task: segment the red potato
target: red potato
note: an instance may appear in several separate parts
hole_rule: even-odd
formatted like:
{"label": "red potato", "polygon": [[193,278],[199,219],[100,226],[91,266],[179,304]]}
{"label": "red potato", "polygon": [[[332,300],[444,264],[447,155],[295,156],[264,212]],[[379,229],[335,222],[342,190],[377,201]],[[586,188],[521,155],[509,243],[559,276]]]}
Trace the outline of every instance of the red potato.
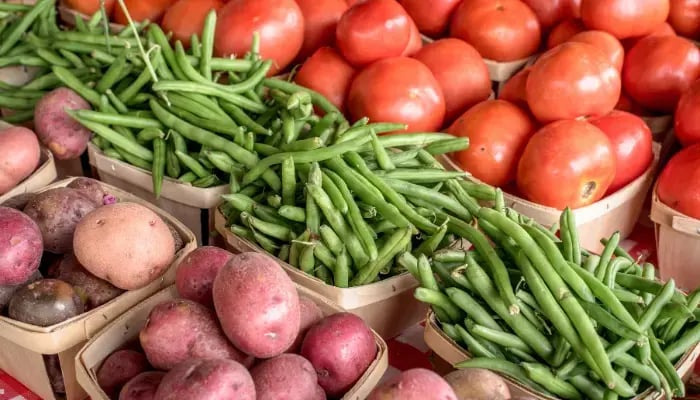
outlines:
{"label": "red potato", "polygon": [[345,110],[345,101],[351,84],[356,72],[354,68],[334,49],[330,47],[321,47],[312,56],[308,58],[295,75],[294,80],[298,84],[321,93],[343,113]]}
{"label": "red potato", "polygon": [[374,336],[371,330],[361,318],[353,314],[345,312],[331,315],[320,321],[308,331],[302,345],[301,354],[311,362],[317,372],[319,385],[323,388],[329,397],[340,397],[350,389],[360,378],[375,359],[377,352],[377,348]]}
{"label": "red potato", "polygon": [[135,376],[124,385],[119,394],[118,400],[154,400],[156,392],[166,372],[158,371],[147,371]]}
{"label": "red potato", "polygon": [[258,400],[276,400],[280,399],[291,400],[307,400],[312,399],[317,395],[319,386],[317,382],[316,372],[312,364],[305,358],[295,354],[283,354],[276,357],[263,361],[250,371],[254,382]]}
{"label": "red potato", "polygon": [[400,374],[389,379],[375,388],[370,394],[367,400],[458,400],[457,396],[452,388],[444,379],[434,372],[426,369],[418,368],[404,371]]}
{"label": "red potato", "polygon": [[123,290],[116,288],[108,282],[98,278],[89,273],[77,260],[72,252],[64,255],[60,261],[49,268],[48,275],[52,278],[61,280],[70,284],[85,299],[87,309],[93,309],[112,300],[124,292]]}
{"label": "red potato", "polygon": [[17,285],[0,285],[0,314],[2,313],[16,291],[20,289],[20,288],[38,280],[43,279],[41,272],[37,270],[30,277],[27,281]]}
{"label": "red potato", "polygon": [[0,259],[0,285],[18,285],[25,282],[37,271],[42,257],[43,249],[42,235],[38,225],[27,215],[15,209],[0,206],[0,254],[4,255]]}
{"label": "red potato", "polygon": [[72,118],[65,110],[80,110],[91,109],[90,105],[80,95],[68,88],[62,87],[54,90],[43,96],[40,101],[36,104],[34,114],[34,124],[37,136],[44,145],[49,148],[58,160],[65,160],[78,158],[86,149],[92,134],[91,131]]}
{"label": "red potato", "polygon": [[67,187],[81,191],[83,195],[89,198],[99,206],[105,205],[105,197],[107,194],[104,190],[100,182],[94,179],[84,177],[80,177],[75,179],[67,185]]}
{"label": "red potato", "polygon": [[164,370],[168,370],[185,361],[192,358],[232,359],[250,366],[253,360],[243,354],[231,345],[225,337],[212,312],[201,304],[188,300],[178,299],[164,302],[158,305],[151,310],[146,324],[139,334],[139,340],[148,360],[153,367]]}
{"label": "red potato", "polygon": [[10,318],[36,326],[45,327],[54,325],[83,313],[84,309],[83,301],[71,286],[63,281],[51,279],[44,279],[26,285],[15,292],[8,306],[8,314]]}
{"label": "red potato", "polygon": [[65,394],[65,384],[59,358],[58,355],[43,355],[44,362],[47,373],[51,387],[54,393]]}
{"label": "red potato", "polygon": [[213,298],[217,316],[226,335],[236,348],[257,358],[270,358],[285,352],[293,343],[299,333],[300,321],[299,297],[294,284],[281,267],[270,257],[261,253],[247,252],[234,255],[226,266],[219,271],[213,284]]}
{"label": "red potato", "polygon": [[197,302],[211,308],[213,307],[212,290],[213,283],[218,271],[226,265],[233,255],[233,254],[225,250],[211,246],[204,246],[196,249],[187,255],[187,257],[179,264],[176,276],[176,287],[181,297]]}
{"label": "red potato", "polygon": [[8,192],[33,173],[38,166],[40,161],[40,147],[36,135],[29,129],[22,127],[11,127],[0,131],[0,149],[4,149],[0,153],[0,195]]}
{"label": "red potato", "polygon": [[460,369],[452,372],[444,376],[445,381],[451,386],[460,400],[511,400],[511,394],[507,383],[501,376],[491,371],[483,369]]}
{"label": "red potato", "polygon": [[300,326],[299,333],[294,343],[287,351],[294,353],[298,352],[301,348],[304,338],[310,328],[323,318],[323,313],[313,300],[305,297],[300,297],[299,303],[300,309]]}
{"label": "red potato", "polygon": [[97,381],[100,387],[111,398],[118,394],[121,388],[134,377],[148,370],[150,366],[144,354],[138,351],[126,349],[115,351],[106,358],[100,367],[97,372]]}
{"label": "red potato", "polygon": [[215,399],[256,400],[255,386],[250,374],[243,365],[231,360],[220,359],[212,360],[192,360],[181,363],[166,374],[163,378],[155,396],[155,400],[208,400]]}

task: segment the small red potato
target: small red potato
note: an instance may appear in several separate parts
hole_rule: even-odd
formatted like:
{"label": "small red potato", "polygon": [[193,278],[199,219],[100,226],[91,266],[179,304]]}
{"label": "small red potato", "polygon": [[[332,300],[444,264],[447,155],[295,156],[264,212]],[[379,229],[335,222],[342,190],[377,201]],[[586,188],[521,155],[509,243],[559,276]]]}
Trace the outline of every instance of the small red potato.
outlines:
{"label": "small red potato", "polygon": [[459,400],[507,400],[511,399],[511,393],[504,379],[497,374],[491,371],[483,369],[462,369],[451,372],[444,377],[445,381],[452,387]]}
{"label": "small red potato", "polygon": [[35,193],[23,193],[12,197],[5,200],[0,206],[11,208],[22,211],[26,206],[31,199],[35,196]]}
{"label": "small red potato", "polygon": [[91,109],[90,105],[79,95],[71,89],[64,87],[60,87],[44,95],[35,106],[34,115],[34,124],[37,135],[43,144],[50,149],[58,160],[65,160],[78,158],[86,149],[92,134],[89,130],[68,115],[65,110],[84,110]]}
{"label": "small red potato", "polygon": [[104,392],[111,398],[117,395],[122,387],[133,378],[150,368],[146,357],[142,352],[126,349],[116,351],[109,355],[104,361],[97,372],[97,382]]}
{"label": "small red potato", "polygon": [[139,334],[139,340],[148,360],[153,367],[163,370],[170,370],[178,364],[192,358],[218,358],[231,359],[242,363],[247,366],[251,366],[253,360],[242,353],[231,345],[221,330],[212,311],[201,305],[190,300],[178,299],[161,303],[151,310],[146,324]]}
{"label": "small red potato", "polygon": [[217,273],[229,261],[233,254],[225,250],[211,246],[204,246],[196,249],[187,255],[183,261],[179,264],[176,276],[176,287],[181,297],[194,301],[209,307],[213,307],[212,290],[213,283]]}
{"label": "small red potato", "polygon": [[43,278],[41,273],[37,269],[30,277],[27,281],[21,284],[17,285],[4,285],[0,286],[0,315],[8,304],[14,293],[22,287],[34,282]]}
{"label": "small red potato", "polygon": [[300,297],[299,301],[300,309],[300,329],[294,344],[286,352],[296,353],[300,351],[302,343],[306,334],[311,327],[323,318],[323,313],[313,300],[305,297]]}
{"label": "small red potato", "polygon": [[345,312],[331,315],[323,319],[309,329],[302,344],[301,354],[311,362],[317,372],[319,385],[324,389],[329,397],[340,397],[350,389],[360,378],[375,359],[377,352],[377,347],[373,333],[361,318],[353,314]]}
{"label": "small red potato", "polygon": [[124,291],[112,285],[108,282],[98,278],[90,273],[78,262],[73,253],[68,253],[63,256],[61,260],[50,267],[48,273],[49,277],[61,280],[70,284],[80,295],[86,299],[86,306],[88,310],[93,309],[112,300],[124,292]]}
{"label": "small red potato", "polygon": [[260,253],[248,252],[234,255],[226,266],[219,271],[213,284],[213,299],[217,315],[228,338],[240,350],[257,358],[271,358],[284,352],[292,345],[298,334],[300,325],[299,297],[294,284],[281,267],[270,257]]}
{"label": "small red potato", "polygon": [[36,135],[29,129],[22,127],[10,127],[0,131],[0,170],[0,195],[8,192],[33,173],[39,165],[40,159],[40,147]]}
{"label": "small red potato", "polygon": [[83,195],[84,195],[96,203],[97,206],[101,206],[105,204],[104,199],[107,194],[104,190],[101,184],[97,180],[89,178],[83,177],[78,177],[68,184],[67,187],[81,191]]}
{"label": "small red potato", "polygon": [[0,285],[18,285],[27,281],[31,275],[35,273],[39,267],[43,252],[43,244],[42,235],[38,225],[28,216],[20,211],[10,208],[0,206],[0,255]]}
{"label": "small red potato", "polygon": [[301,356],[294,354],[283,354],[276,357],[263,361],[251,370],[251,375],[254,381],[258,400],[308,400],[317,397],[318,387],[316,372],[310,362]]}
{"label": "small red potato", "polygon": [[200,359],[187,361],[178,365],[167,373],[161,382],[156,393],[155,400],[211,400],[215,399],[256,400],[255,385],[247,369],[242,365],[232,360],[222,359],[214,359],[204,360]]}
{"label": "small red potato", "polygon": [[64,394],[66,392],[65,388],[65,384],[59,358],[58,355],[43,355],[44,361],[45,366],[51,387],[54,393],[60,394]]}
{"label": "small red potato", "polygon": [[[404,371],[400,374],[389,379],[378,386],[371,392],[367,400],[459,400],[454,391],[444,379],[434,372],[426,369],[418,368]],[[465,399],[472,399],[468,397]]]}
{"label": "small red potato", "polygon": [[81,299],[71,286],[63,281],[51,279],[44,279],[26,285],[15,292],[8,306],[8,314],[10,318],[37,326],[45,327],[57,324],[80,314],[84,311],[84,305]]}
{"label": "small red potato", "polygon": [[166,372],[158,371],[147,371],[135,376],[124,385],[119,394],[118,400],[154,400],[156,392]]}

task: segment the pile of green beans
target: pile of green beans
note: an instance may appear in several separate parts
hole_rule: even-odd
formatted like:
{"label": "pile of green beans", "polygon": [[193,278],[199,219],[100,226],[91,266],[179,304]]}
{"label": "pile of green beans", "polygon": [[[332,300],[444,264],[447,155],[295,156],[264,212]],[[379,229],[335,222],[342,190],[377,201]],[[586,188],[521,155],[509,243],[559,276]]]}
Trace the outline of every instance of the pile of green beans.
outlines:
{"label": "pile of green beans", "polygon": [[402,253],[397,262],[421,281],[414,297],[429,304],[443,332],[470,353],[472,358],[456,364],[455,368],[485,368],[506,375],[537,392],[557,398],[606,400],[633,398],[649,388],[665,394],[666,398],[684,397],[685,387],[673,365],[700,340],[700,324],[695,321],[700,301],[700,289],[687,296],[675,288],[673,280],[663,283],[655,280],[655,267],[647,262],[640,265],[619,246],[619,233],[601,241],[606,247],[599,256],[580,249],[573,213],[568,209],[563,212],[558,225],[549,229],[505,206],[501,190],[497,190],[493,207],[481,207],[473,213],[479,229],[444,216],[450,233],[468,239],[473,247],[466,249],[442,249],[430,255]]}

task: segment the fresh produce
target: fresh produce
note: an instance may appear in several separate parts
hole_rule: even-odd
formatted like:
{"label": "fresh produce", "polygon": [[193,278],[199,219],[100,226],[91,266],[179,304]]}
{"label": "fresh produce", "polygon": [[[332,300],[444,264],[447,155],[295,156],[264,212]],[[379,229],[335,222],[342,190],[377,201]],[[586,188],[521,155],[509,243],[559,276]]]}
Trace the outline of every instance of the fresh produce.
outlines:
{"label": "fresh produce", "polygon": [[673,156],[668,162],[659,176],[657,185],[657,194],[661,202],[681,213],[696,219],[700,219],[700,185],[698,185],[697,175],[700,171],[700,144],[695,144],[685,148]]}
{"label": "fresh produce", "polygon": [[172,40],[181,42],[186,48],[190,47],[193,35],[201,36],[207,15],[213,10],[217,11],[224,6],[224,0],[177,0],[175,3],[168,7],[162,19],[161,26],[164,32],[168,33],[172,33]]}
{"label": "fresh produce", "polygon": [[622,40],[626,50],[628,51],[637,43],[641,40],[651,36],[676,36],[676,33],[669,23],[666,22],[654,29],[654,30],[651,34],[639,37]]}
{"label": "fresh produce", "polygon": [[212,291],[213,282],[217,274],[229,261],[233,255],[228,251],[212,246],[204,246],[196,249],[187,255],[185,259],[179,263],[175,282],[178,292],[183,298],[200,303],[211,308],[213,306]]}
{"label": "fresh produce", "polygon": [[421,0],[399,0],[399,2],[414,21],[420,32],[430,37],[437,37],[446,32],[454,11],[461,2],[461,0],[441,0],[428,2]]}
{"label": "fresh produce", "polygon": [[[80,13],[87,15],[92,15],[100,11],[101,0],[62,0],[65,6]],[[115,5],[118,2],[115,0],[105,0],[104,3],[105,10],[110,17],[113,12]]]}
{"label": "fresh produce", "polygon": [[8,314],[10,318],[33,325],[43,327],[54,325],[81,314],[85,310],[83,301],[70,285],[60,280],[48,279],[43,279],[24,286],[15,292],[8,305]]}
{"label": "fresh produce", "polygon": [[541,27],[543,31],[547,31],[561,21],[570,17],[576,17],[574,8],[574,1],[568,0],[523,0],[523,2],[531,8],[536,15]]}
{"label": "fresh produce", "polygon": [[546,48],[551,49],[567,41],[573,36],[586,30],[586,28],[579,19],[570,18],[562,21],[553,27],[547,38]]}
{"label": "fresh produce", "polygon": [[526,87],[531,67],[525,67],[514,75],[503,84],[498,93],[498,99],[508,101],[518,106],[524,110],[530,110],[527,101],[527,94]]}
{"label": "fresh produce", "polygon": [[127,382],[122,388],[119,394],[118,400],[154,400],[157,389],[165,375],[165,372],[157,371],[148,371],[139,374]]}
{"label": "fresh produce", "polygon": [[196,359],[186,361],[169,371],[163,378],[153,400],[170,400],[189,399],[193,400],[226,399],[255,400],[256,396],[255,386],[249,372],[240,364],[232,360],[222,359]]}
{"label": "fresh produce", "polygon": [[700,81],[695,81],[687,91],[683,92],[674,113],[674,134],[683,146],[691,145],[700,142],[700,121],[696,121],[700,115],[698,112],[700,109]]}
{"label": "fresh produce", "polygon": [[[159,22],[166,12],[177,0],[124,0],[124,3],[129,12],[131,19],[136,22],[150,21],[155,22]],[[114,22],[121,25],[128,25],[129,21],[122,7],[117,3],[114,7]]]}
{"label": "fresh produce", "polygon": [[447,382],[441,377],[434,372],[426,369],[418,368],[408,370],[404,371],[381,384],[372,391],[367,400],[460,400]]}
{"label": "fresh produce", "polygon": [[664,23],[669,15],[670,4],[668,0],[638,0],[633,3],[622,0],[581,0],[581,17],[585,25],[590,29],[605,30],[620,39],[643,36],[652,33],[654,29]]}
{"label": "fresh produce", "polygon": [[621,42],[611,34],[604,31],[589,30],[575,34],[567,42],[577,42],[590,44],[602,51],[605,55],[609,63],[613,65],[618,71],[622,71],[622,69],[624,58],[624,48]]}
{"label": "fresh produce", "polygon": [[336,50],[330,47],[322,47],[317,50],[303,63],[301,67],[294,76],[294,80],[297,84],[318,92],[326,98],[336,107],[343,112],[346,110],[345,103],[348,92],[356,71]]}
{"label": "fresh produce", "polygon": [[286,351],[296,353],[300,351],[304,339],[309,329],[323,318],[323,313],[313,300],[305,297],[299,297],[300,319],[300,324],[299,333],[291,347]]}
{"label": "fresh produce", "polygon": [[336,27],[341,17],[350,5],[344,0],[295,0],[301,11],[304,19],[304,41],[297,57],[298,60],[303,61],[321,48],[333,45],[335,41],[335,37]]}
{"label": "fresh produce", "polygon": [[54,393],[63,394],[66,392],[65,385],[58,355],[43,355],[43,357],[48,377],[49,377],[49,382]]}
{"label": "fresh produce", "polygon": [[106,193],[105,192],[101,184],[97,180],[83,177],[78,177],[71,181],[66,187],[78,190],[85,196],[92,200],[96,204],[100,206],[114,202],[114,198]]}
{"label": "fresh produce", "polygon": [[98,278],[90,273],[80,264],[72,253],[69,253],[64,255],[60,261],[49,268],[48,275],[51,278],[63,281],[71,285],[85,300],[86,310],[90,310],[98,307],[110,301],[123,293],[123,290],[116,288],[108,282]]}
{"label": "fresh produce", "polygon": [[39,142],[34,132],[26,128],[20,127],[12,127],[0,130],[0,148],[7,149],[0,154],[0,195],[7,193],[35,171],[39,164],[41,155],[40,152]]}
{"label": "fresh produce", "polygon": [[508,386],[505,380],[500,376],[491,371],[484,369],[460,369],[452,372],[444,376],[445,381],[453,388],[458,400],[511,400],[511,394]]}
{"label": "fresh produce", "polygon": [[90,105],[75,92],[67,88],[58,88],[43,96],[36,104],[34,111],[34,124],[37,135],[43,144],[50,149],[56,158],[60,160],[77,159],[85,150],[92,135],[90,131],[71,118],[65,110],[79,110],[90,109]]}
{"label": "fresh produce", "polygon": [[257,400],[275,400],[279,399],[296,400],[325,400],[326,396],[322,388],[317,384],[318,378],[313,366],[307,359],[296,354],[283,354],[261,362],[251,370],[251,375],[255,385]]}
{"label": "fresh produce", "polygon": [[668,18],[668,22],[679,35],[693,39],[700,38],[700,3],[695,0],[670,0],[670,10]]}
{"label": "fresh produce", "polygon": [[43,247],[42,234],[37,224],[25,214],[17,210],[0,206],[0,253],[4,255],[0,260],[0,286],[17,285],[26,282],[38,269],[42,256]]}
{"label": "fresh produce", "polygon": [[97,382],[103,390],[111,398],[118,394],[120,388],[133,378],[149,369],[149,365],[147,360],[143,353],[134,350],[127,349],[116,351],[106,358],[100,367],[97,372]]}
{"label": "fresh produce", "polygon": [[5,309],[15,292],[28,284],[36,281],[42,279],[41,271],[37,271],[29,277],[26,281],[16,285],[0,285],[0,313],[4,313]]}

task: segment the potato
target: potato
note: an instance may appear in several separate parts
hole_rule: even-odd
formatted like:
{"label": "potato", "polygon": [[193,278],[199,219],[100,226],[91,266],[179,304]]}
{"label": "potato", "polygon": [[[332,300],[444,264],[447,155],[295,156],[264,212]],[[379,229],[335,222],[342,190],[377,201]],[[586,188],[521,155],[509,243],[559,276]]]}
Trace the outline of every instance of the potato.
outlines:
{"label": "potato", "polygon": [[52,279],[44,279],[29,284],[16,291],[10,301],[8,308],[8,314],[10,318],[33,325],[44,327],[54,325],[80,314],[84,311],[84,305],[81,299],[71,286],[63,281]]}
{"label": "potato", "polygon": [[141,352],[125,349],[127,350],[118,350],[109,355],[104,361],[97,371],[97,382],[104,392],[111,398],[117,395],[122,387],[130,380],[141,373],[149,369],[149,365],[145,355]]}
{"label": "potato", "polygon": [[232,360],[222,359],[201,360],[190,360],[180,364],[168,372],[161,382],[156,393],[155,400],[210,400],[215,399],[256,400],[255,386],[248,370],[242,365]]}
{"label": "potato", "polygon": [[319,386],[317,382],[316,372],[310,362],[301,356],[294,354],[283,354],[273,358],[263,361],[250,371],[254,382],[258,400],[276,400],[280,399],[291,400],[308,400],[317,396]]}
{"label": "potato", "polygon": [[165,375],[165,372],[159,371],[147,371],[135,376],[124,385],[119,394],[118,400],[153,400],[158,387]]}
{"label": "potato", "polygon": [[232,359],[240,362],[247,366],[252,365],[253,359],[244,354],[231,345],[221,330],[212,311],[198,303],[183,299],[176,299],[161,303],[151,310],[146,324],[139,334],[140,343],[151,365],[158,369],[167,370],[184,361],[193,358],[219,358]]}
{"label": "potato", "polygon": [[454,371],[446,375],[444,378],[453,389],[459,400],[507,400],[511,398],[510,391],[504,379],[497,374],[491,371],[483,369],[464,369]]}
{"label": "potato", "polygon": [[10,127],[0,131],[0,170],[0,195],[4,194],[11,190],[34,172],[38,166],[40,161],[40,147],[36,135],[31,130],[21,127]]}
{"label": "potato", "polygon": [[123,202],[103,206],[96,209],[81,220],[76,227],[73,239],[74,254],[83,267],[97,277],[107,281],[118,288],[125,290],[132,290],[142,288],[161,276],[168,268],[175,258],[173,238],[167,226],[159,216],[148,208],[137,203]]}
{"label": "potato", "polygon": [[75,179],[67,185],[67,187],[81,191],[83,195],[84,195],[100,206],[104,205],[104,199],[106,195],[107,195],[99,181],[89,178],[84,177],[80,177]]}
{"label": "potato", "polygon": [[0,285],[17,285],[25,282],[36,272],[39,267],[43,252],[43,244],[42,235],[38,225],[27,215],[15,209],[0,206],[0,255]]}
{"label": "potato", "polygon": [[49,268],[48,275],[52,278],[61,280],[70,284],[80,295],[86,299],[86,309],[93,309],[112,300],[124,292],[124,291],[112,285],[108,282],[98,278],[87,271],[77,260],[73,253],[69,253],[64,255],[60,261]]}
{"label": "potato", "polygon": [[176,276],[176,287],[181,297],[194,301],[209,307],[213,307],[212,290],[213,283],[217,273],[231,258],[233,254],[225,250],[211,246],[204,246],[196,249],[187,255],[185,259],[179,264]]}
{"label": "potato", "polygon": [[300,353],[311,362],[317,372],[319,385],[324,389],[329,397],[339,397],[349,390],[359,379],[375,359],[377,352],[377,347],[373,332],[359,316],[346,312],[329,315],[310,328],[304,339]]}
{"label": "potato", "polygon": [[30,283],[34,282],[43,278],[40,271],[36,270],[30,277],[27,281],[21,284],[17,285],[10,285],[0,286],[0,314],[3,311],[16,291],[22,287]]}
{"label": "potato", "polygon": [[45,365],[47,373],[52,390],[54,393],[63,394],[66,392],[65,387],[60,361],[58,355],[43,355]]}
{"label": "potato", "polygon": [[434,372],[426,369],[418,368],[403,371],[403,372],[385,381],[375,388],[370,394],[367,400],[459,400],[452,388],[444,379]]}
{"label": "potato", "polygon": [[217,315],[224,331],[233,344],[240,350],[257,358],[271,358],[284,352],[292,345],[298,334],[300,325],[299,297],[294,284],[281,267],[270,257],[260,253],[248,252],[234,255],[226,266],[221,269],[215,279],[213,287],[213,299]]}
{"label": "potato", "polygon": [[300,329],[296,339],[292,346],[286,352],[298,353],[301,348],[301,345],[308,330],[315,324],[323,318],[323,313],[313,300],[305,297],[300,297]]}
{"label": "potato", "polygon": [[34,196],[25,207],[24,212],[37,223],[42,233],[45,251],[60,254],[70,252],[73,248],[73,237],[76,226],[83,217],[98,207],[79,190],[63,187],[48,190]]}
{"label": "potato", "polygon": [[34,124],[37,135],[43,144],[51,150],[57,160],[65,160],[78,158],[86,149],[92,135],[91,131],[83,126],[68,115],[65,110],[76,110],[91,109],[90,105],[79,95],[71,89],[64,87],[60,87],[44,95],[35,106],[34,115]]}
{"label": "potato", "polygon": [[176,253],[181,250],[184,246],[184,241],[179,233],[174,227],[172,224],[167,221],[163,220],[169,229],[174,241],[174,245],[175,253]]}

